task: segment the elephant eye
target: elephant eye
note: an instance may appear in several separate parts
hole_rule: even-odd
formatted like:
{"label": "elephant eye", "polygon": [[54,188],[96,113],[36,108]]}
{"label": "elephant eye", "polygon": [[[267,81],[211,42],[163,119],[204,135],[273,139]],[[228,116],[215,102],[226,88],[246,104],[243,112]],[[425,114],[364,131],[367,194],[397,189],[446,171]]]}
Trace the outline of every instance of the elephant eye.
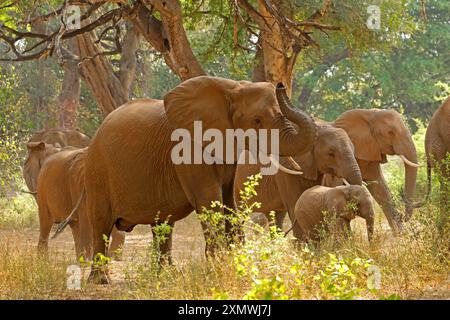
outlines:
{"label": "elephant eye", "polygon": [[255,122],[257,125],[261,124],[261,119],[259,118],[255,118]]}
{"label": "elephant eye", "polygon": [[334,158],[335,156],[334,152],[330,151],[328,154],[328,156]]}

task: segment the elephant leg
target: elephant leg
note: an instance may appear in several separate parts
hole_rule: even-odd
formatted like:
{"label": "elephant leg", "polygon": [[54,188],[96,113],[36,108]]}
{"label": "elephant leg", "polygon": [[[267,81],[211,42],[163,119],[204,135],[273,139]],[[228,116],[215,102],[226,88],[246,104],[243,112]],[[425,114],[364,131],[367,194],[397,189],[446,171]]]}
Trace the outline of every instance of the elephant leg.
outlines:
{"label": "elephant leg", "polygon": [[244,241],[245,237],[243,226],[244,221],[241,221],[239,216],[235,216],[234,214],[236,211],[236,205],[234,197],[234,179],[232,182],[222,188],[223,203],[227,208],[231,209],[231,212],[225,209],[224,214],[230,218],[231,214],[231,222],[229,218],[225,220],[225,234],[228,245],[234,243],[238,242],[242,243]]}
{"label": "elephant leg", "polygon": [[77,258],[78,260],[82,253],[82,251],[80,243],[80,229],[79,222],[77,221],[72,221],[70,224],[70,228],[74,239],[75,250],[76,256],[76,260]]}
{"label": "elephant leg", "polygon": [[345,238],[347,238],[351,233],[351,229],[350,220],[346,219],[339,219],[338,226],[339,230],[338,230],[341,235]]}
{"label": "elephant leg", "polygon": [[[211,187],[203,193],[201,189],[192,190],[193,193],[188,195],[188,199],[192,199],[191,202],[197,214],[203,214],[205,209],[215,212],[219,211],[223,217],[224,211],[222,208],[214,207],[216,208],[211,208],[211,201],[218,201],[223,204],[222,194],[222,190],[220,186],[215,183],[211,182]],[[218,235],[220,237],[226,236],[222,233],[221,235],[222,229],[217,230],[220,226],[211,225],[206,221],[201,221],[201,223],[205,239],[205,255],[209,255],[213,256],[218,246],[220,240],[225,240],[223,239],[217,239]]]}
{"label": "elephant leg", "polygon": [[109,200],[105,194],[98,193],[98,194],[91,195],[87,194],[87,199],[92,199],[92,201],[88,207],[89,220],[92,226],[92,238],[93,262],[88,280],[88,281],[100,284],[107,284],[110,282],[107,274],[106,266],[103,259],[106,255],[107,249],[105,241],[103,237],[106,236],[108,243],[114,222],[112,219],[112,213],[109,204]]}
{"label": "elephant leg", "polygon": [[[212,201],[217,201],[223,204],[222,185],[218,180],[216,176],[227,172],[220,172],[216,171],[216,167],[210,167],[186,165],[186,166],[181,165],[175,167],[178,177],[187,198],[189,202],[198,215],[202,215],[205,209],[215,212],[219,211],[223,217],[224,211],[222,208],[217,207],[211,208]],[[217,236],[224,237],[222,226],[224,225],[217,226],[213,225],[206,220],[201,222],[205,238],[205,255],[213,255],[218,245],[218,241]],[[229,205],[234,205],[231,201],[232,197],[227,197],[227,201]],[[202,181],[199,181],[198,177],[202,177]],[[231,169],[236,166],[233,165],[229,167]],[[225,239],[220,239],[221,241],[225,242]],[[220,226],[220,230],[216,229]]]}
{"label": "elephant leg", "polygon": [[92,229],[87,218],[85,210],[81,210],[79,213],[79,231],[80,251],[80,255],[81,257],[82,255],[85,260],[90,260],[93,258],[92,255]]}
{"label": "elephant leg", "polygon": [[167,264],[172,265],[173,261],[171,253],[172,249],[172,237],[174,225],[176,223],[172,223],[168,225],[170,226],[170,231],[166,234],[162,236],[155,233],[155,229],[152,227],[152,231],[154,247],[157,253],[159,265]]}
{"label": "elephant leg", "polygon": [[450,182],[450,175],[446,173],[445,168],[441,168],[440,184],[439,205],[439,214],[438,229],[442,231],[448,223],[450,208],[450,190],[449,186]]}
{"label": "elephant leg", "polygon": [[111,235],[112,240],[111,241],[108,252],[108,256],[115,259],[116,260],[120,260],[121,258],[121,252],[123,245],[125,241],[125,233],[116,229],[116,227],[113,227]]}
{"label": "elephant leg", "polygon": [[395,234],[402,231],[402,226],[399,212],[395,209],[393,201],[392,196],[384,179],[380,171],[380,175],[378,179],[374,181],[368,181],[368,189],[374,198],[382,209],[388,221],[389,225]]}
{"label": "elephant leg", "polygon": [[45,255],[48,255],[48,244],[49,236],[53,223],[52,219],[50,218],[50,214],[46,205],[43,205],[39,207],[39,210],[40,232],[37,249],[38,247],[38,252]]}
{"label": "elephant leg", "polygon": [[292,228],[294,239],[295,237],[295,245],[297,246],[308,240],[306,236],[303,232],[299,225],[296,221],[293,222],[295,223]]}
{"label": "elephant leg", "polygon": [[284,230],[283,229],[283,225],[285,218],[287,214],[286,212],[275,212],[275,224],[280,231]]}

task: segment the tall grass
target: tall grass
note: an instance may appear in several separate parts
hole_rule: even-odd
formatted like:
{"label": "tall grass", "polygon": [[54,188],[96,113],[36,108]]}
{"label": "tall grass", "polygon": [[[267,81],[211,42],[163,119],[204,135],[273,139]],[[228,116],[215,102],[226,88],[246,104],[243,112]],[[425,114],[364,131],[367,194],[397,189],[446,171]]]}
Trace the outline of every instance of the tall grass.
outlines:
{"label": "tall grass", "polygon": [[[224,216],[217,212],[221,204],[217,204],[213,211],[206,211],[200,216],[201,220],[216,229],[219,249],[214,257],[205,258],[203,254],[204,242],[197,216],[192,215],[176,224],[174,232],[174,264],[159,266],[157,262],[159,257],[151,241],[150,229],[140,228],[130,236],[124,248],[123,261],[113,261],[108,265],[113,284],[106,286],[98,286],[86,283],[89,268],[82,265],[83,277],[80,290],[71,290],[66,287],[68,265],[75,263],[73,248],[52,242],[49,257],[45,258],[36,253],[37,232],[26,228],[36,225],[37,214],[32,196],[24,195],[8,201],[0,200],[0,299],[92,299],[306,299],[387,299],[450,298],[449,253],[450,234],[448,228],[438,233],[436,223],[438,216],[438,188],[434,187],[432,200],[416,211],[401,235],[393,236],[382,213],[378,208],[373,242],[368,244],[364,220],[359,218],[352,221],[353,232],[347,239],[336,242],[331,234],[319,244],[296,244],[290,234],[286,237],[275,228],[267,230],[251,224],[247,217],[259,206],[253,204],[251,198],[257,185],[257,179],[247,183],[243,196],[245,200],[236,214]],[[237,241],[229,247],[229,241],[219,236],[223,231],[223,218],[237,225],[244,222],[246,239],[243,243]],[[392,189],[398,190],[403,180],[403,165],[394,161],[383,167]],[[159,234],[157,241],[164,241],[167,225],[154,230]],[[419,191],[425,180],[425,169],[419,171]],[[418,142],[420,162],[424,162],[423,151]],[[375,274],[378,269],[381,281],[378,288]],[[416,139],[423,139],[423,129],[419,129]],[[71,239],[70,235],[66,234],[66,239]]]}
{"label": "tall grass", "polygon": [[19,229],[34,228],[38,226],[38,212],[36,203],[32,195],[26,194],[18,194],[8,198],[4,198],[0,197],[0,228],[9,229]]}

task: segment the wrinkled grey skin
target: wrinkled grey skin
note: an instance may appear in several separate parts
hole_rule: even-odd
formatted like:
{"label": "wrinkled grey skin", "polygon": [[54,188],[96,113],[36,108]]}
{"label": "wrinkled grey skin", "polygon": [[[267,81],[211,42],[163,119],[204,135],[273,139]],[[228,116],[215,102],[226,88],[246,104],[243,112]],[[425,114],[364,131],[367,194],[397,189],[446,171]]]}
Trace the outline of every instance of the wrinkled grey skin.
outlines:
{"label": "wrinkled grey skin", "polygon": [[294,220],[293,231],[296,238],[303,241],[310,240],[316,241],[320,240],[319,231],[324,222],[324,212],[334,215],[337,219],[337,226],[341,232],[347,233],[351,231],[350,226],[350,221],[358,215],[366,220],[368,239],[371,240],[373,235],[374,221],[374,212],[372,204],[372,199],[365,187],[353,185],[348,186],[340,186],[332,188],[323,186],[316,186],[305,191],[301,196],[296,203],[294,211]]}
{"label": "wrinkled grey skin", "polygon": [[[327,125],[319,125],[317,139],[312,150],[303,156],[294,157],[295,161],[301,166],[302,175],[294,175],[279,171],[277,174],[264,176],[256,188],[257,195],[251,198],[250,203],[259,202],[263,205],[257,211],[264,213],[268,218],[271,211],[275,212],[276,225],[281,229],[287,211],[292,219],[293,210],[296,202],[303,192],[310,187],[321,184],[324,175],[328,174],[344,178],[351,184],[362,185],[361,173],[354,155],[354,150],[352,142],[344,130]],[[237,166],[234,191],[235,197],[239,202],[239,192],[248,176],[257,174],[260,170],[260,165],[242,164]],[[289,167],[290,165],[286,159],[279,159],[284,166]]]}

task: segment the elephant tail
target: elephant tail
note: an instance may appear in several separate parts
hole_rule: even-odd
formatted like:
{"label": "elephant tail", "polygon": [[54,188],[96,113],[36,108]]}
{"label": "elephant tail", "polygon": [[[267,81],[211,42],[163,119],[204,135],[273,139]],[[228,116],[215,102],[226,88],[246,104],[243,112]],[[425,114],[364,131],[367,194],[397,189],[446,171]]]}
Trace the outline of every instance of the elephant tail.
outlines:
{"label": "elephant tail", "polygon": [[425,201],[426,203],[429,199],[429,195],[430,197],[432,182],[431,169],[431,164],[427,162],[427,191]]}
{"label": "elephant tail", "polygon": [[73,220],[73,218],[82,201],[85,192],[84,187],[79,197],[75,206],[72,210],[68,217],[60,224],[54,234],[51,239],[55,239]]}
{"label": "elephant tail", "polygon": [[285,237],[292,231],[295,226],[296,222],[296,217],[292,223],[292,226],[286,231],[284,235]]}
{"label": "elephant tail", "polygon": [[33,191],[21,190],[22,193],[25,193],[33,195],[37,195],[37,191]]}

